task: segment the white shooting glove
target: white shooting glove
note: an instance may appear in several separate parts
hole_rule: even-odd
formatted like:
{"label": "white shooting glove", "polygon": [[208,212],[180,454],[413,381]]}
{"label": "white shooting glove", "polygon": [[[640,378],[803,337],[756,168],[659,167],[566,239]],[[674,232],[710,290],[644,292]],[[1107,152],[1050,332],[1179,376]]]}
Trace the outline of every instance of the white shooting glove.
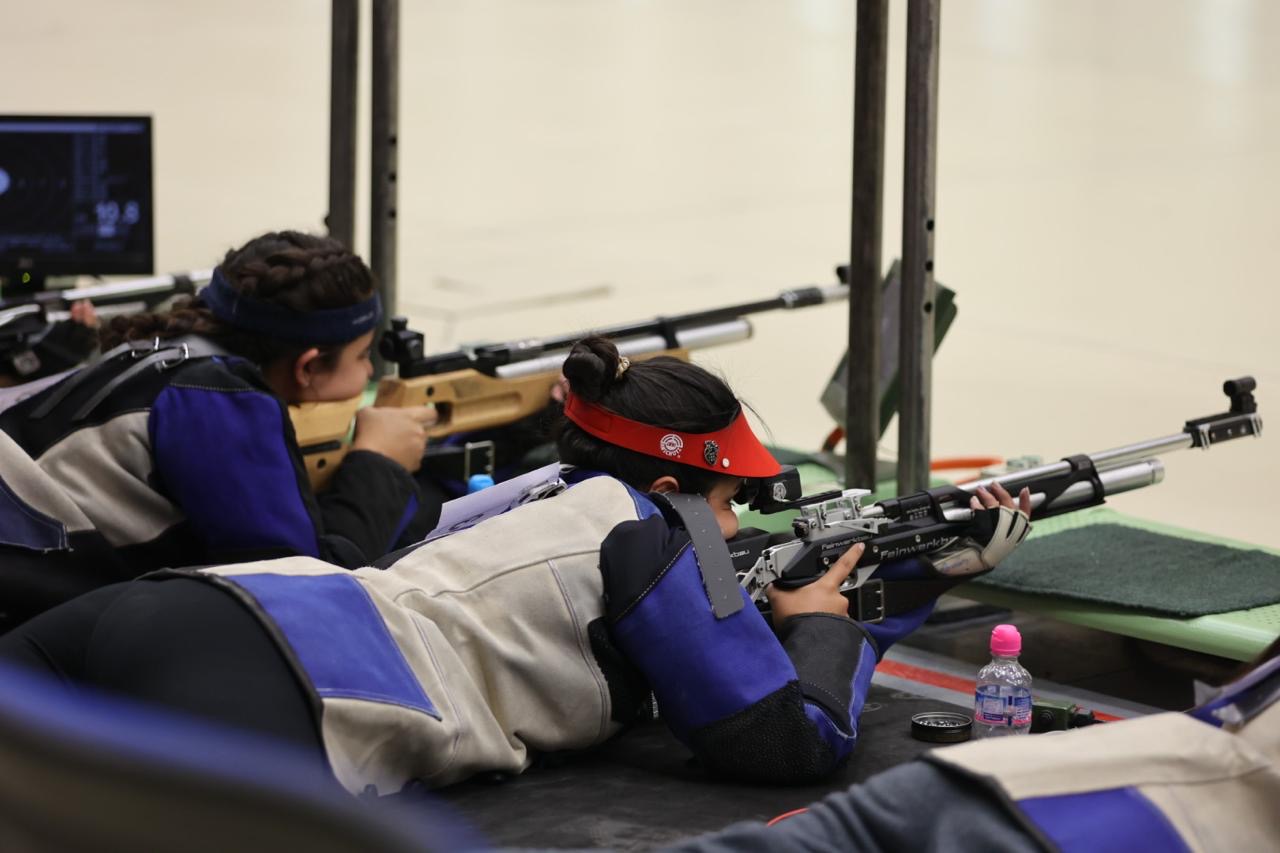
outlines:
{"label": "white shooting glove", "polygon": [[929,561],[940,574],[947,576],[961,576],[977,574],[993,569],[1023,542],[1032,527],[1029,518],[1019,510],[1001,506],[993,509],[975,510],[970,526],[965,535],[957,540],[954,546],[929,557]]}

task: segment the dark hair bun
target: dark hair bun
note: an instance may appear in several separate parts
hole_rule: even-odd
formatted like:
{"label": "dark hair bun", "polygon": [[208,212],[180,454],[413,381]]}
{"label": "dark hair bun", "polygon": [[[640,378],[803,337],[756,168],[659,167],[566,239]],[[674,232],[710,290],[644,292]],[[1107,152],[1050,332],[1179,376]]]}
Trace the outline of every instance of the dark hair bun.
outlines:
{"label": "dark hair bun", "polygon": [[590,402],[597,402],[606,394],[616,380],[620,358],[616,346],[606,338],[594,336],[583,339],[574,345],[563,365],[562,369],[573,393]]}

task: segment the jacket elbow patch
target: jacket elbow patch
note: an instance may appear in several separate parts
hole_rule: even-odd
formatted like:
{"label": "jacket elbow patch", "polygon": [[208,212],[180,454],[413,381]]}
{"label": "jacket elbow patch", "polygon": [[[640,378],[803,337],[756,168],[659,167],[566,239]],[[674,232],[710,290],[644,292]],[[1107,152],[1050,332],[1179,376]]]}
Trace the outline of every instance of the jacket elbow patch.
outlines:
{"label": "jacket elbow patch", "polygon": [[779,630],[779,638],[795,666],[802,690],[807,699],[825,709],[841,730],[851,731],[877,659],[877,650],[863,626],[849,619],[829,614],[805,614],[790,618]]}
{"label": "jacket elbow patch", "polygon": [[[827,733],[812,719],[798,685],[793,681],[741,712],[691,732],[688,744],[713,774],[734,780],[762,784],[798,785],[819,781],[830,775],[847,756],[852,746],[852,739],[837,732],[833,725]],[[837,737],[848,743],[845,749],[837,749],[827,736]]]}

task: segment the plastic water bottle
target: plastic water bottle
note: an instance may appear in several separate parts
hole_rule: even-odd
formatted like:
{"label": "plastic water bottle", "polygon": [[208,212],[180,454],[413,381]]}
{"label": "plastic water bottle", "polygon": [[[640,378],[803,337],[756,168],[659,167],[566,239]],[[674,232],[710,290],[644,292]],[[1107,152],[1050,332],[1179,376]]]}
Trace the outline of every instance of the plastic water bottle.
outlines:
{"label": "plastic water bottle", "polygon": [[487,474],[475,474],[468,479],[467,486],[467,493],[471,494],[484,489],[494,486],[495,482],[493,477]]}
{"label": "plastic water bottle", "polygon": [[1021,636],[1015,626],[1003,624],[993,628],[990,645],[993,660],[979,671],[976,685],[973,736],[979,738],[1029,734],[1032,721],[1031,675],[1018,662],[1021,646]]}

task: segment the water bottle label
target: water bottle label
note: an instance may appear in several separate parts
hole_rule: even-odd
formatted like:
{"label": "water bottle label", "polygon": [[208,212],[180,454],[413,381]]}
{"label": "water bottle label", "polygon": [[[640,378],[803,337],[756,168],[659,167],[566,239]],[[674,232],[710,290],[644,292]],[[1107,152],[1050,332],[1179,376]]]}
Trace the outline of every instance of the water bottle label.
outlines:
{"label": "water bottle label", "polygon": [[1032,700],[1030,694],[1024,690],[1013,692],[1008,688],[1002,691],[998,685],[984,685],[977,688],[975,692],[975,720],[982,724],[994,726],[1008,726],[1021,727],[1030,725],[1032,716]]}
{"label": "water bottle label", "polygon": [[979,687],[976,692],[975,703],[975,719],[980,723],[990,725],[1005,725],[1006,721],[1004,713],[1004,698],[999,695],[998,688],[994,687]]}
{"label": "water bottle label", "polygon": [[1020,695],[1009,697],[1012,725],[1016,727],[1030,726],[1032,719],[1032,697],[1026,693],[1021,693]]}

